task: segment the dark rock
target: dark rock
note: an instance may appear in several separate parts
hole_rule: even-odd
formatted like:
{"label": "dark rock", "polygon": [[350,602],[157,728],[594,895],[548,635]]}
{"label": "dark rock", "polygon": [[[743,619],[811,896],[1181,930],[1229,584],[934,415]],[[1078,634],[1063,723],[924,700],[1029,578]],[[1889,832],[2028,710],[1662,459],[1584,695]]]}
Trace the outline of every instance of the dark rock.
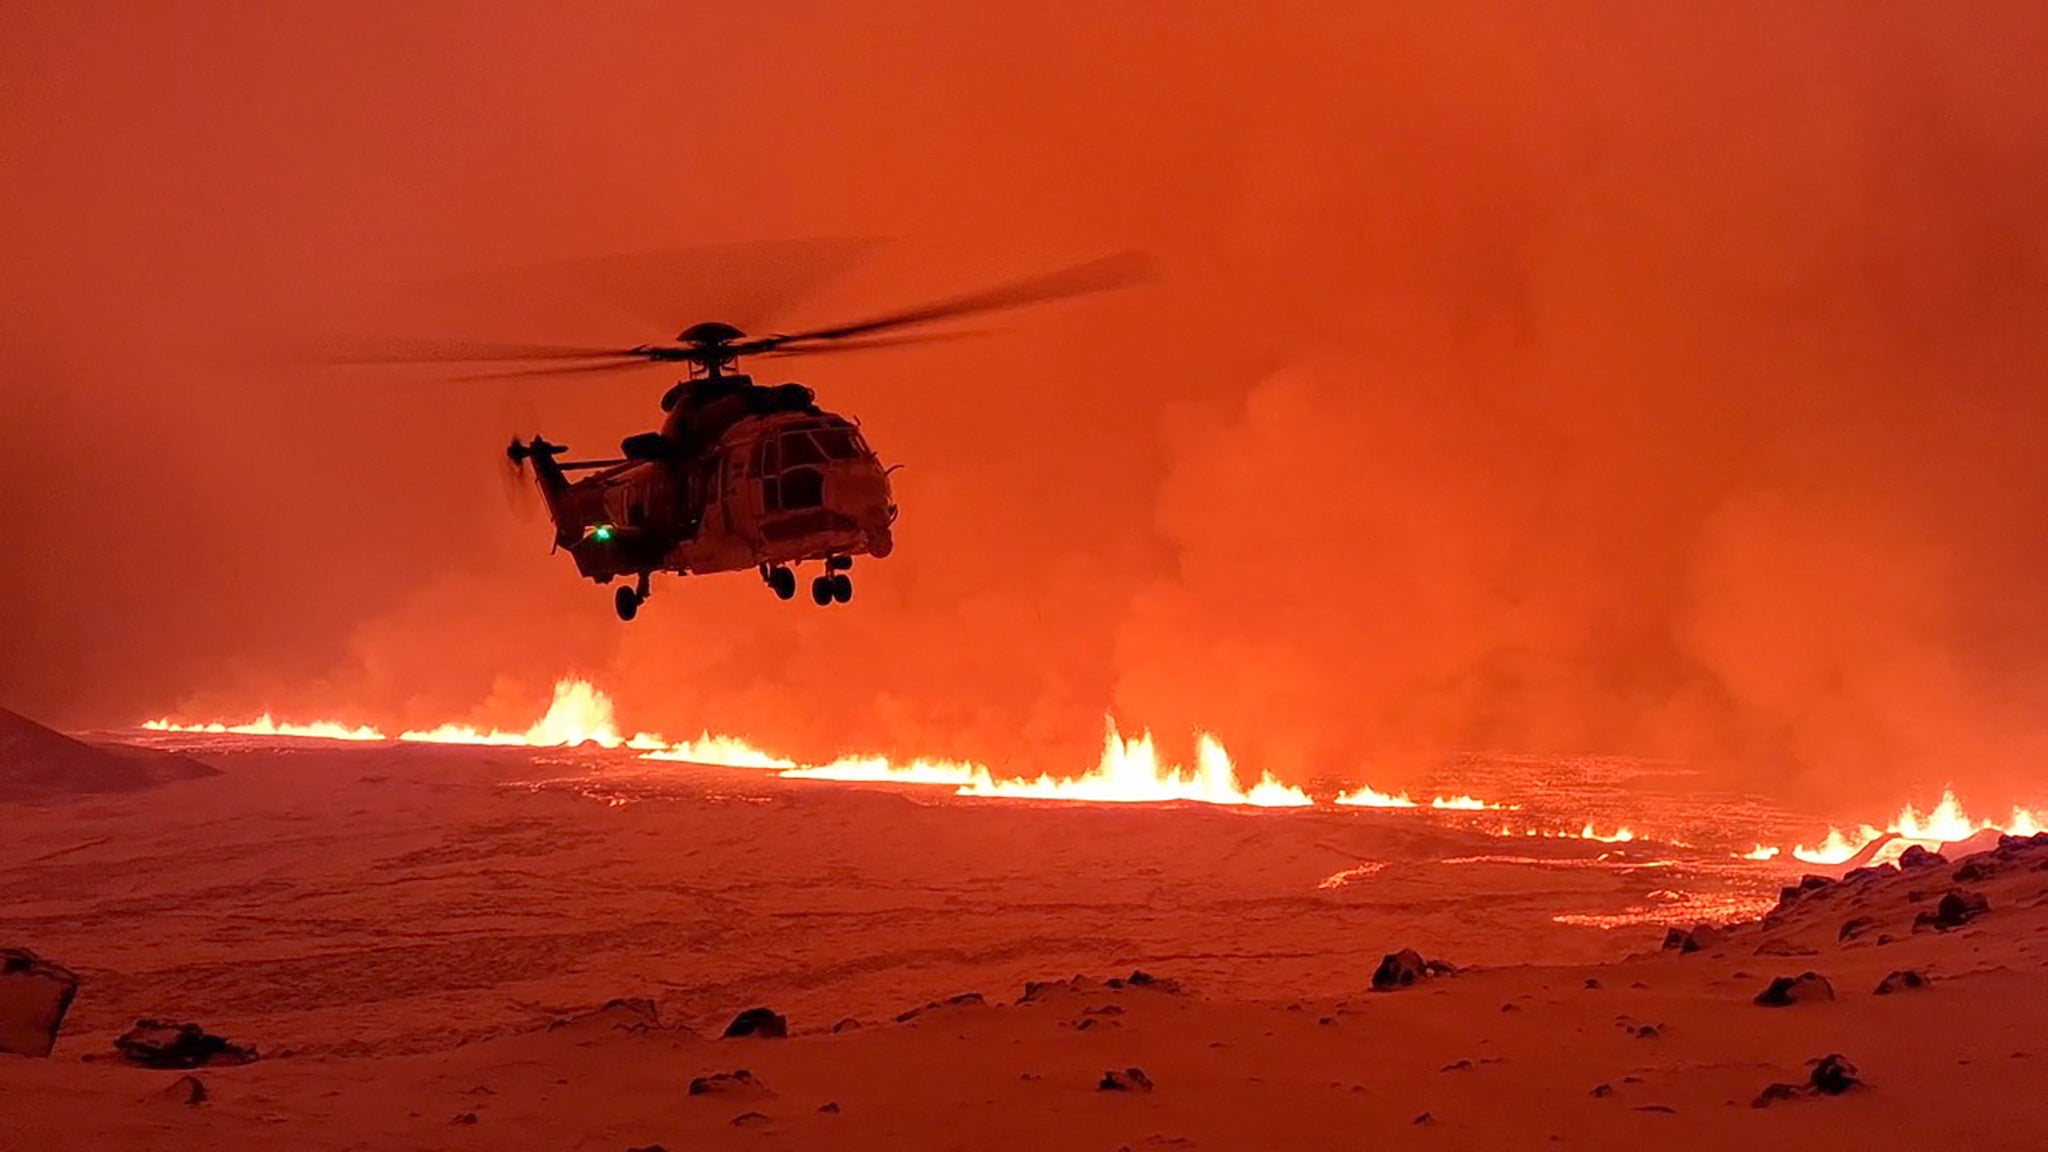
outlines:
{"label": "dark rock", "polygon": [[2048,831],[2042,831],[2029,836],[2002,834],[1998,839],[1995,850],[2003,854],[2009,854],[2031,848],[2048,848]]}
{"label": "dark rock", "polygon": [[1900,992],[1925,989],[1931,985],[1931,980],[1919,972],[1912,970],[1896,970],[1884,977],[1874,990],[1874,995],[1888,995]]}
{"label": "dark rock", "polygon": [[1653,1039],[1661,1036],[1661,1025],[1644,1024],[1628,1029],[1638,1039]]}
{"label": "dark rock", "polygon": [[1908,846],[1897,860],[1902,871],[1909,871],[1947,865],[1947,860],[1937,851],[1933,851],[1916,844]]}
{"label": "dark rock", "polygon": [[765,1007],[755,1007],[743,1011],[736,1015],[723,1034],[724,1038],[754,1037],[761,1038],[786,1038],[789,1033],[785,1017]]}
{"label": "dark rock", "polygon": [[1754,951],[1755,955],[1789,957],[1818,955],[1817,950],[1786,939],[1772,939],[1760,944]]}
{"label": "dark rock", "polygon": [[693,1078],[689,1083],[687,1093],[692,1096],[719,1095],[759,1095],[768,1093],[768,1087],[747,1069],[742,1068],[729,1073],[718,1073]]}
{"label": "dark rock", "polygon": [[1938,931],[1947,931],[1963,925],[1990,910],[1988,899],[1980,893],[1952,889],[1942,897],[1933,912],[1922,911],[1915,916],[1914,929],[1931,928]]}
{"label": "dark rock", "polygon": [[1856,1068],[1841,1054],[1829,1054],[1816,1063],[1810,1076],[1810,1083],[1816,1091],[1829,1095],[1839,1095],[1860,1084]]}
{"label": "dark rock", "polygon": [[1447,1072],[1469,1070],[1473,1067],[1473,1062],[1468,1058],[1462,1058],[1442,1067],[1440,1071]]}
{"label": "dark rock", "polygon": [[668,1152],[664,1145],[657,1144],[638,1146],[629,1147],[625,1152]]}
{"label": "dark rock", "polygon": [[951,1006],[985,1006],[985,998],[979,992],[970,992],[953,996],[941,1001],[930,1002],[920,1007],[911,1009],[898,1015],[895,1019],[898,1023],[908,1022],[925,1012]]}
{"label": "dark rock", "polygon": [[1140,1067],[1129,1067],[1120,1071],[1114,1069],[1106,1071],[1098,1084],[1098,1091],[1141,1092],[1151,1092],[1155,1085]]}
{"label": "dark rock", "polygon": [[861,1021],[849,1017],[840,1020],[832,1026],[831,1033],[838,1034],[859,1030],[862,1026]]}
{"label": "dark rock", "polygon": [[1678,1111],[1672,1106],[1660,1104],[1637,1105],[1634,1110],[1644,1112],[1651,1112],[1669,1114],[1674,1114]]}
{"label": "dark rock", "polygon": [[827,1102],[817,1109],[818,1113],[831,1114],[838,1114],[841,1110],[840,1105],[836,1102]]}
{"label": "dark rock", "polygon": [[764,1114],[759,1112],[750,1111],[734,1117],[730,1123],[735,1126],[742,1127],[757,1127],[771,1123],[771,1118]]}
{"label": "dark rock", "polygon": [[1781,1082],[1777,1082],[1766,1086],[1752,1102],[1752,1108],[1764,1108],[1775,1102],[1799,1098],[1805,1090],[1799,1085]]}
{"label": "dark rock", "polygon": [[1668,929],[1662,946],[1664,950],[1692,953],[1711,946],[1719,941],[1719,931],[1711,925],[1700,924],[1689,930],[1673,927]]}
{"label": "dark rock", "polygon": [[1426,1125],[1436,1123],[1436,1119],[1431,1112],[1425,1111],[1416,1115],[1411,1122],[1414,1125]]}
{"label": "dark rock", "polygon": [[1614,1090],[1610,1084],[1602,1083],[1597,1085],[1588,1093],[1595,1098],[1603,1098],[1611,1096]]}
{"label": "dark rock", "polygon": [[1425,963],[1425,970],[1429,976],[1455,976],[1459,970],[1456,966],[1447,961],[1439,959],[1427,959]]}
{"label": "dark rock", "polygon": [[[1173,993],[1181,991],[1179,981],[1157,977],[1142,970],[1135,970],[1122,983],[1135,988],[1146,988]],[[1117,987],[1119,982],[1113,979],[1108,982],[1111,987]]]}
{"label": "dark rock", "polygon": [[1952,874],[1952,880],[1958,883],[1980,882],[1988,877],[1992,870],[1983,860],[1973,858],[1964,861]]}
{"label": "dark rock", "polygon": [[1755,997],[1754,1003],[1760,1006],[1781,1007],[1810,1002],[1830,1001],[1835,998],[1831,983],[1819,973],[1808,971],[1797,977],[1778,977],[1762,992]]}
{"label": "dark rock", "polygon": [[1371,986],[1374,991],[1385,991],[1408,987],[1427,978],[1430,974],[1428,964],[1420,954],[1412,949],[1405,949],[1399,952],[1386,954],[1372,975]]}
{"label": "dark rock", "polygon": [[476,1112],[461,1112],[452,1117],[450,1123],[454,1125],[474,1125],[480,1122]]}
{"label": "dark rock", "polygon": [[253,1048],[236,1045],[193,1024],[177,1024],[151,1019],[138,1019],[135,1026],[114,1040],[114,1045],[121,1058],[130,1063],[157,1069],[188,1069],[211,1065],[236,1065],[248,1063],[258,1058]]}
{"label": "dark rock", "polygon": [[1855,938],[1878,925],[1875,918],[1866,916],[1857,916],[1844,922],[1838,932],[1838,941],[1847,941]]}
{"label": "dark rock", "polygon": [[1843,878],[1844,884],[1872,881],[1899,874],[1899,870],[1896,865],[1889,863],[1859,867],[1848,871]]}
{"label": "dark rock", "polygon": [[76,974],[25,949],[0,948],[0,1052],[46,1058],[52,1049],[79,982]]}
{"label": "dark rock", "polygon": [[1604,987],[1603,983],[1597,978],[1588,977],[1584,980],[1583,987],[1587,990],[1599,990]]}
{"label": "dark rock", "polygon": [[158,1093],[158,1099],[188,1107],[196,1107],[206,1102],[210,1095],[204,1083],[196,1076],[188,1074],[178,1078]]}

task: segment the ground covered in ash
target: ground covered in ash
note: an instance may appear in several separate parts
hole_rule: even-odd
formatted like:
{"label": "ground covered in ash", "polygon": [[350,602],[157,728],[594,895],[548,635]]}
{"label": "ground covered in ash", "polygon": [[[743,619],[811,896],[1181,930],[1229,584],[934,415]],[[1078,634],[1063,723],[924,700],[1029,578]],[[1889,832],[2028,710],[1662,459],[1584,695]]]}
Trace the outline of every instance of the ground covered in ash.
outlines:
{"label": "ground covered in ash", "polygon": [[[1746,861],[1738,874],[1667,845],[1504,839],[1404,812],[1264,811],[972,801],[906,788],[823,785],[740,770],[663,766],[658,786],[609,784],[580,763],[536,763],[528,752],[388,746],[286,749],[225,743],[201,756],[222,771],[138,791],[0,805],[0,946],[36,953],[0,976],[0,1016],[75,974],[76,991],[50,1056],[0,1055],[0,1148],[967,1148],[1154,1149],[1843,1146],[2039,1148],[2048,1138],[2037,1098],[2048,1011],[2048,844],[2010,842],[1988,854],[1822,878]],[[1674,916],[1717,909],[1769,914],[1729,930],[1671,929]]]}

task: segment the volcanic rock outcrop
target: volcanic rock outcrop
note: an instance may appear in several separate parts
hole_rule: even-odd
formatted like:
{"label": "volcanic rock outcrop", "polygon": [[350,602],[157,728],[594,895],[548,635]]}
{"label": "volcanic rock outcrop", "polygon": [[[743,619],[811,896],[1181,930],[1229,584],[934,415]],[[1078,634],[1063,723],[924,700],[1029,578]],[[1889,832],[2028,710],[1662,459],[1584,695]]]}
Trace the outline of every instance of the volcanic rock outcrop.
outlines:
{"label": "volcanic rock outcrop", "polygon": [[72,972],[25,949],[0,948],[0,1052],[44,1058],[49,1055],[78,986],[78,978]]}
{"label": "volcanic rock outcrop", "polygon": [[234,1044],[193,1024],[178,1024],[144,1018],[113,1042],[122,1060],[148,1068],[182,1070],[211,1065],[238,1065],[254,1061],[258,1056],[253,1048]]}

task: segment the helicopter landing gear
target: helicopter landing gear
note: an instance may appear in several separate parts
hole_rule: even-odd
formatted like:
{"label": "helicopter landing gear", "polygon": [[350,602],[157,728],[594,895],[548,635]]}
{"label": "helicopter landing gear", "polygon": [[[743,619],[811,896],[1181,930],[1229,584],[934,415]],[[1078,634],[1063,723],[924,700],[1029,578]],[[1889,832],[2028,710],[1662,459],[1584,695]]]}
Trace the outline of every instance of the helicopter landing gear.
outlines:
{"label": "helicopter landing gear", "polygon": [[651,595],[649,573],[641,572],[636,587],[620,587],[615,594],[615,611],[621,620],[630,622],[634,619],[640,606]]}
{"label": "helicopter landing gear", "polygon": [[853,592],[852,579],[843,573],[832,573],[814,578],[811,587],[812,597],[815,604],[821,606],[827,606],[835,602],[842,604],[850,602]]}
{"label": "helicopter landing gear", "polygon": [[845,573],[853,567],[853,559],[849,556],[830,556],[825,559],[826,573],[813,580],[811,587],[813,602],[822,607],[836,602],[842,604],[850,602],[853,592],[851,578]]}
{"label": "helicopter landing gear", "polygon": [[792,599],[796,592],[797,580],[793,571],[785,565],[776,565],[772,567],[764,566],[762,573],[764,581],[779,599],[786,601]]}

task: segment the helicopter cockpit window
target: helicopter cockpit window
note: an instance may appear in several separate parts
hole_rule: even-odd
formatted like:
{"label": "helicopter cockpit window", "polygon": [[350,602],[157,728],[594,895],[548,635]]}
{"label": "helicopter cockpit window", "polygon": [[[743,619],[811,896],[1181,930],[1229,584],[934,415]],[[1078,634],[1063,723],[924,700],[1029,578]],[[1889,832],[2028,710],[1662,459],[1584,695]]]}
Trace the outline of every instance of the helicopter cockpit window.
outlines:
{"label": "helicopter cockpit window", "polygon": [[824,463],[826,456],[813,441],[810,434],[805,432],[785,433],[779,440],[781,462],[784,467]]}
{"label": "helicopter cockpit window", "polygon": [[851,430],[838,428],[825,428],[814,433],[813,437],[828,459],[842,460],[855,458],[860,454]]}

